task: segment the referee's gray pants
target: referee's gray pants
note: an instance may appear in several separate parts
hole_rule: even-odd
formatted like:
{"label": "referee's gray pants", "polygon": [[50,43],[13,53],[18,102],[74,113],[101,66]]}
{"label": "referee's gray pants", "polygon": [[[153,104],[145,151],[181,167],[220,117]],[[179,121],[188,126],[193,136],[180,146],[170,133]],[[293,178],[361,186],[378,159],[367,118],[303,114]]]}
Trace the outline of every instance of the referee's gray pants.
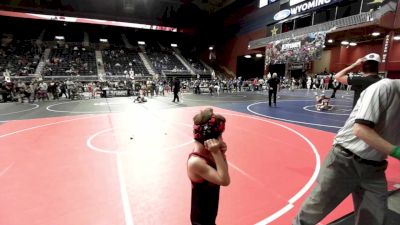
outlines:
{"label": "referee's gray pants", "polygon": [[355,225],[384,225],[387,211],[387,201],[388,195],[385,171],[387,167],[387,163],[381,166],[366,165],[357,161],[351,156],[337,147],[334,147],[329,153],[323,164],[314,189],[303,205],[296,217],[293,221],[292,225],[316,225],[350,194],[352,194],[355,211]]}

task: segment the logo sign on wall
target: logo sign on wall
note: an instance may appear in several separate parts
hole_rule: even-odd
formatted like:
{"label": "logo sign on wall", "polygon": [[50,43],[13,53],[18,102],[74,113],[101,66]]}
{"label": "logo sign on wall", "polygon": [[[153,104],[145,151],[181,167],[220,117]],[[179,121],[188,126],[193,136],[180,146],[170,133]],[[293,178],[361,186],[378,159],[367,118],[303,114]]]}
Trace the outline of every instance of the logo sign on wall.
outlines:
{"label": "logo sign on wall", "polygon": [[290,63],[289,65],[288,63],[289,70],[295,70],[304,69],[304,63]]}
{"label": "logo sign on wall", "polygon": [[291,11],[288,9],[284,9],[286,10],[282,10],[275,14],[274,16],[274,20],[278,21],[281,20],[288,18],[291,14]]}
{"label": "logo sign on wall", "polygon": [[385,63],[386,61],[388,52],[389,44],[391,37],[390,39],[391,35],[389,34],[388,33],[385,37],[383,53],[382,58],[382,63]]}
{"label": "logo sign on wall", "polygon": [[275,25],[268,26],[267,29],[266,35],[267,37],[272,36],[274,36],[281,33],[282,31],[282,24],[273,24]]}
{"label": "logo sign on wall", "polygon": [[338,1],[339,0],[290,0],[289,4],[290,8],[288,9],[284,9],[280,11],[274,16],[274,20],[278,21],[281,20],[288,18],[290,16],[300,14],[325,6],[332,4]]}
{"label": "logo sign on wall", "polygon": [[295,42],[286,44],[282,44],[282,49],[283,51],[287,50],[291,50],[301,48],[301,41],[297,41],[299,42]]}

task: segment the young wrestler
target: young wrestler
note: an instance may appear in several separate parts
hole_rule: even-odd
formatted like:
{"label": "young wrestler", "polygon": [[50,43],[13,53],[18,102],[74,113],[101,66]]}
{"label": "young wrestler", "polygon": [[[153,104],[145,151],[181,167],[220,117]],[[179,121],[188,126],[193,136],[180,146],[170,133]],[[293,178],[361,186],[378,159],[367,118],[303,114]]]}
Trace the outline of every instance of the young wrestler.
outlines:
{"label": "young wrestler", "polygon": [[329,104],[330,100],[330,98],[326,97],[324,93],[320,95],[321,96],[316,95],[316,108],[318,111],[325,110],[330,110],[334,107]]}
{"label": "young wrestler", "polygon": [[227,145],[222,138],[222,134],[225,128],[225,118],[220,115],[214,114],[212,109],[208,108],[195,115],[193,119],[194,123],[194,150],[189,156],[187,167],[189,179],[191,180],[192,186],[191,211],[191,221],[192,225],[215,225],[218,209],[220,185],[225,186],[229,185],[230,181],[227,162],[225,157],[225,153],[227,149]]}

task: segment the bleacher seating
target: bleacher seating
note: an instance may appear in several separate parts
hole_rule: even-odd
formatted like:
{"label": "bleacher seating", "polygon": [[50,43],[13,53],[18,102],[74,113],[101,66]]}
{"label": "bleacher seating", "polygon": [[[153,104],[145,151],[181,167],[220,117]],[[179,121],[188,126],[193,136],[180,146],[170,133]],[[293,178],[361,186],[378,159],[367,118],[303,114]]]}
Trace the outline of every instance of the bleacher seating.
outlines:
{"label": "bleacher seating", "polygon": [[174,54],[176,53],[172,52],[168,49],[161,49],[161,47],[157,44],[152,43],[154,44],[148,44],[146,47],[146,52],[148,56],[149,59],[158,73],[162,74],[162,71],[166,70],[169,71],[181,72],[186,73],[188,72],[184,65],[180,62]]}
{"label": "bleacher seating", "polygon": [[114,75],[126,75],[129,71],[133,70],[136,76],[140,75],[144,76],[149,74],[143,62],[135,50],[121,49],[114,49],[112,50],[103,50],[102,53],[103,61],[106,74],[113,76]]}
{"label": "bleacher seating", "polygon": [[0,46],[0,75],[7,70],[9,71],[11,76],[26,76],[34,73],[42,55],[43,49],[42,47],[35,44],[31,41],[13,41],[5,46]]}
{"label": "bleacher seating", "polygon": [[195,57],[191,56],[184,56],[187,60],[190,65],[194,68],[197,73],[210,73],[200,60]]}
{"label": "bleacher seating", "polygon": [[[94,78],[98,76],[97,71],[96,59],[94,46],[88,47],[83,47],[81,42],[59,42],[49,41],[43,42],[40,46],[34,41],[13,41],[4,47],[0,47],[0,74],[6,70],[10,71],[11,76],[24,76],[30,74],[34,74],[46,48],[50,48],[50,53],[42,73],[45,79],[63,79],[68,76]],[[114,46],[107,50],[101,50],[106,75],[113,76],[117,79],[130,74],[133,69],[135,76],[145,77],[151,76],[139,55],[140,48],[132,49],[128,49],[120,46],[118,47]],[[174,54],[173,48],[163,48],[159,45],[153,45],[146,48],[146,52],[150,61],[158,74],[170,77],[179,76],[185,76],[192,77],[190,73]],[[197,71],[201,75],[209,73],[201,62],[194,58],[190,58],[189,62]]]}
{"label": "bleacher seating", "polygon": [[92,49],[74,45],[70,46],[67,45],[65,46],[56,47],[51,50],[48,62],[46,62],[46,66],[44,76],[68,76],[75,75],[86,76],[90,76],[97,75],[97,69],[94,50]]}

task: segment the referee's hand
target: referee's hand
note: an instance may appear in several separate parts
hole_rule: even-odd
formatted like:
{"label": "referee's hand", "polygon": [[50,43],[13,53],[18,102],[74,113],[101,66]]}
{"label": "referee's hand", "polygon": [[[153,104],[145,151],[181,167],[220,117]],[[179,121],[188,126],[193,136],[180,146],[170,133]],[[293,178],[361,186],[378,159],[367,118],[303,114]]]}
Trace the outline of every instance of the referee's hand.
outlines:
{"label": "referee's hand", "polygon": [[355,63],[352,64],[354,68],[355,67],[360,65],[364,62],[364,58],[360,58],[358,59],[357,59]]}

